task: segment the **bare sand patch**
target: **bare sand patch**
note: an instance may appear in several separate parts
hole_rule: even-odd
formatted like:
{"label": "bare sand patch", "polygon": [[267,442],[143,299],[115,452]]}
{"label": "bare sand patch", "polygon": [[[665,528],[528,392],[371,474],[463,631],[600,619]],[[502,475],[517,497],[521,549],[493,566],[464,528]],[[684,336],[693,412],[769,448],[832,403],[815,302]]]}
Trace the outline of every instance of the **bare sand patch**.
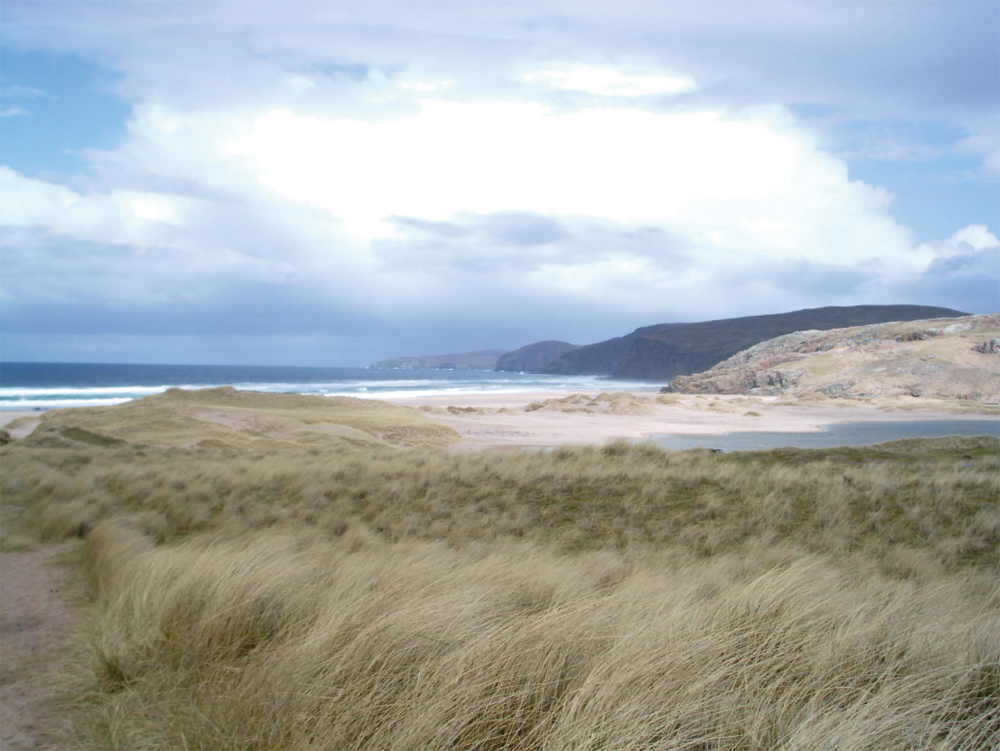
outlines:
{"label": "bare sand patch", "polygon": [[[0,411],[0,428],[6,428],[11,437],[16,438],[22,438],[30,434],[37,425],[41,423],[43,413],[35,411]],[[5,427],[12,424],[10,428]]]}
{"label": "bare sand patch", "polygon": [[[888,412],[880,402],[862,403],[851,400],[827,399],[820,403],[796,404],[774,397],[712,396],[670,394],[661,399],[656,391],[627,391],[635,400],[628,402],[649,411],[623,413],[612,409],[601,411],[584,408],[592,401],[576,400],[564,392],[545,392],[510,394],[468,394],[433,397],[395,398],[386,400],[399,405],[430,408],[422,410],[425,415],[458,431],[464,440],[455,449],[468,450],[608,442],[617,438],[644,439],[660,434],[712,435],[740,431],[769,432],[811,432],[835,423],[874,421],[906,421],[936,419],[983,419],[983,414],[930,408]],[[600,404],[602,391],[577,392]],[[537,407],[545,405],[566,404],[566,409]]]}

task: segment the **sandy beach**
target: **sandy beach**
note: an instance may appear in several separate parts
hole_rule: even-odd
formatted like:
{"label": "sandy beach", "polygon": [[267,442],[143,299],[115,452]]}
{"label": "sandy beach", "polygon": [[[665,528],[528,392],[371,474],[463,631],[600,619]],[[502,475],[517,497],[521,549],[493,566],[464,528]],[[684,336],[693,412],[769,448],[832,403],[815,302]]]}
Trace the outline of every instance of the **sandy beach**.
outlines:
{"label": "sandy beach", "polygon": [[[791,404],[774,397],[763,397],[672,395],[673,404],[660,403],[657,390],[651,390],[511,393],[479,393],[437,396],[395,397],[382,400],[418,409],[425,415],[456,430],[464,439],[455,448],[460,451],[607,442],[617,438],[643,439],[662,434],[715,435],[732,432],[811,432],[841,422],[985,419],[992,416],[984,412],[960,412],[941,409],[900,409],[895,405],[834,400],[819,404]],[[25,438],[41,421],[44,413],[36,411],[0,411],[0,428],[20,418],[30,418],[9,431],[14,438]]]}
{"label": "sandy beach", "polygon": [[[459,449],[472,450],[585,443],[603,443],[617,438],[642,439],[662,434],[715,435],[736,431],[789,432],[819,431],[825,426],[844,422],[985,419],[988,414],[926,409],[899,410],[878,405],[834,400],[818,405],[799,405],[780,402],[777,397],[748,398],[735,396],[710,397],[677,395],[674,405],[657,402],[657,391],[617,392],[629,395],[636,400],[620,405],[623,409],[635,408],[635,413],[615,413],[605,405],[580,401],[568,405],[566,392],[542,392],[526,394],[483,394],[387,399],[395,404],[420,408],[428,416],[453,428],[464,437]],[[602,391],[577,392],[590,399],[598,398]],[[545,408],[525,411],[529,404],[547,404]]]}

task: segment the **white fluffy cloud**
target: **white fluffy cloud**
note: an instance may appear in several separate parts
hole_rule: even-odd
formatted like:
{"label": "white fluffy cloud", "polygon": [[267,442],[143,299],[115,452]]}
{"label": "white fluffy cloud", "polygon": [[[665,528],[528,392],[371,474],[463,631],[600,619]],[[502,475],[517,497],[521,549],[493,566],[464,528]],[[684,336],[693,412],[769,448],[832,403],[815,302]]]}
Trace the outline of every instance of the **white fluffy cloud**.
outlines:
{"label": "white fluffy cloud", "polygon": [[678,76],[659,73],[633,73],[609,66],[575,65],[560,64],[523,74],[522,80],[531,83],[537,83],[552,89],[585,92],[602,96],[627,97],[648,96],[658,94],[674,94],[691,91],[697,88],[694,80],[688,76]]}
{"label": "white fluffy cloud", "polygon": [[515,210],[564,217],[586,217],[628,226],[663,226],[721,252],[848,262],[909,252],[906,235],[885,212],[888,200],[883,192],[848,180],[845,165],[822,153],[778,111],[763,111],[730,118],[714,112],[660,113],[603,107],[561,113],[532,102],[471,103],[423,101],[418,112],[396,119],[373,122],[327,116],[301,115],[289,110],[256,113],[240,118],[214,152],[241,157],[259,189],[273,191],[280,199],[315,204],[343,220],[364,241],[392,232],[387,218],[399,215],[443,222],[464,211],[482,214]]}
{"label": "white fluffy cloud", "polygon": [[[390,98],[409,101],[408,108],[368,118],[328,109],[303,113],[291,107],[184,111],[160,105],[136,108],[127,141],[118,151],[93,155],[107,175],[150,175],[199,188],[202,197],[146,189],[81,193],[2,169],[0,187],[6,199],[0,221],[9,227],[31,227],[76,241],[134,247],[140,255],[115,259],[142,277],[155,269],[156,289],[202,277],[197,288],[216,289],[236,279],[288,284],[325,282],[330,293],[380,315],[422,310],[439,315],[462,302],[500,309],[510,295],[559,300],[570,307],[605,304],[629,315],[658,317],[664,298],[698,316],[732,312],[732,300],[714,300],[702,291],[760,267],[802,262],[830,269],[860,269],[887,279],[914,277],[942,250],[935,246],[913,247],[909,232],[891,218],[886,191],[849,179],[845,164],[827,153],[779,106],[728,114],[709,110],[662,112],[601,101],[564,110],[533,100],[464,101],[443,87],[432,96],[402,76]],[[239,248],[233,241],[239,234],[223,207],[232,200],[245,204],[272,235],[272,247]],[[759,309],[779,293],[798,305],[794,279],[784,278],[782,285],[742,286],[743,303]],[[555,227],[541,240],[519,240],[512,216]],[[546,78],[569,87],[595,80],[593,70],[563,66],[564,79]],[[362,100],[374,90],[385,97],[388,83],[370,77],[357,83]],[[954,242],[980,238],[972,228]],[[642,241],[621,240],[645,231]]]}
{"label": "white fluffy cloud", "polygon": [[[115,150],[90,152],[91,174],[62,183],[0,167],[0,222],[5,244],[4,315],[26,333],[43,322],[54,333],[71,307],[110,305],[93,323],[131,337],[155,317],[164,331],[194,337],[203,329],[334,332],[370,336],[396,326],[468,332],[464,346],[513,346],[552,337],[586,341],[624,333],[634,325],[786,310],[814,305],[907,302],[961,306],[960,286],[988,267],[998,240],[985,225],[968,226],[942,242],[920,243],[893,218],[891,193],[852,178],[843,157],[833,155],[790,105],[817,77],[775,70],[768,54],[746,44],[727,58],[695,47],[706,31],[736,36],[749,17],[741,8],[723,22],[687,3],[664,13],[656,2],[641,9],[653,33],[593,5],[567,16],[565,27],[536,18],[530,26],[514,5],[484,4],[456,19],[396,7],[395,27],[368,6],[310,5],[274,20],[256,3],[237,18],[231,5],[205,3],[181,34],[173,24],[190,11],[163,4],[152,14],[135,5],[111,15],[100,3],[67,7],[80,37],[52,35],[53,44],[106,52],[123,71],[121,90],[133,104],[126,137]],[[848,66],[823,83],[821,102],[853,89],[865,71]],[[814,73],[841,52],[836,43],[806,60]],[[795,26],[767,29],[778,41],[819,32]],[[995,150],[994,143],[972,135],[962,143],[972,154]],[[867,113],[878,106],[882,83],[857,101]],[[774,75],[776,97],[743,68]],[[45,312],[39,301],[56,297],[67,307]],[[996,295],[976,287],[980,307]],[[400,353],[380,350],[366,360]]]}
{"label": "white fluffy cloud", "polygon": [[[364,251],[372,240],[392,235],[396,215],[443,222],[468,211],[477,214],[516,211],[567,219],[582,217],[623,227],[661,227],[725,258],[806,258],[817,262],[858,263],[881,257],[890,268],[925,261],[887,211],[891,198],[883,190],[849,180],[845,164],[827,154],[780,108],[758,109],[731,116],[714,111],[662,112],[604,105],[560,111],[536,101],[467,102],[442,98],[412,100],[409,112],[375,119],[346,116],[335,111],[302,113],[291,108],[180,112],[162,106],[137,108],[131,127],[132,139],[117,153],[101,157],[115,167],[192,181],[207,188],[241,194],[280,214],[288,203],[307,205],[329,217],[335,237],[313,238]],[[142,242],[157,230],[149,222],[183,225],[187,199],[150,193],[82,197],[60,187],[23,179],[25,199],[7,213],[15,224],[34,221],[44,205],[53,213],[50,224],[57,231],[92,240]]]}
{"label": "white fluffy cloud", "polygon": [[949,257],[959,255],[971,255],[978,252],[1000,246],[1000,239],[995,235],[984,225],[972,225],[958,231],[949,238],[943,241],[924,244],[919,249],[924,252],[932,254],[937,257]]}
{"label": "white fluffy cloud", "polygon": [[184,215],[194,207],[191,199],[159,193],[119,190],[102,193],[81,194],[63,186],[25,177],[7,167],[0,166],[0,227],[35,227],[79,240],[113,244],[133,244],[140,247],[169,241],[170,228],[182,224]]}

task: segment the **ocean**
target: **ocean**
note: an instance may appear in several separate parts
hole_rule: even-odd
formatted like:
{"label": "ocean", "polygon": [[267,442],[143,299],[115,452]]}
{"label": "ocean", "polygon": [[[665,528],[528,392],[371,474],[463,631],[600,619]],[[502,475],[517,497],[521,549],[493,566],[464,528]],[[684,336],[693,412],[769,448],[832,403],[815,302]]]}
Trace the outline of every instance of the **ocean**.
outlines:
{"label": "ocean", "polygon": [[[413,370],[326,367],[89,364],[25,363],[0,363],[0,411],[29,411],[73,407],[110,406],[162,392],[174,386],[187,389],[231,386],[241,390],[371,398],[421,397],[491,393],[525,393],[542,391],[641,390],[656,394],[660,384],[621,381],[593,376],[549,376],[532,374],[477,371]],[[832,425],[822,431],[810,433],[731,433],[720,435],[656,435],[652,439],[666,448],[677,449],[708,447],[729,451],[755,450],[783,446],[812,447],[871,444],[900,438],[951,435],[1000,435],[1000,424],[995,417],[981,420],[940,420],[877,422]]]}
{"label": "ocean", "polygon": [[320,367],[166,365],[24,363],[0,363],[0,410],[42,410],[71,407],[109,406],[162,392],[174,386],[186,389],[232,386],[240,390],[376,398],[444,396],[474,393],[523,393],[537,391],[560,391],[645,389],[655,393],[659,384],[613,381],[593,376],[550,376],[531,374],[477,371],[417,370],[391,370],[364,368]]}

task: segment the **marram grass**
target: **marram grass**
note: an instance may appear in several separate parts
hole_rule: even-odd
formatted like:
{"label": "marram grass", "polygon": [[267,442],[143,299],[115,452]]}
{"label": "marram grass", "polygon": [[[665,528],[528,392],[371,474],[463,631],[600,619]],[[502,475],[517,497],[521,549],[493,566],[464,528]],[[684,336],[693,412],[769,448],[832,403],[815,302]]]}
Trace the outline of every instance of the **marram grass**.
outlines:
{"label": "marram grass", "polygon": [[633,561],[596,552],[566,556],[522,543],[459,552],[440,543],[327,540],[311,533],[264,532],[227,540],[208,537],[154,547],[137,532],[110,522],[96,527],[87,543],[99,601],[86,633],[73,689],[87,707],[79,733],[89,742],[118,748],[313,749],[849,748],[854,749],[991,748],[1000,740],[997,670],[996,604],[986,608],[945,578],[923,585],[876,576],[852,577],[824,556],[766,555],[756,562],[731,554],[700,560],[654,556]]}
{"label": "marram grass", "polygon": [[[75,746],[92,749],[986,749],[1000,746],[1000,454],[996,439],[917,440],[860,449],[788,450],[728,455],[669,451],[628,443],[504,453],[450,454],[437,447],[449,442],[415,410],[398,413],[346,403],[316,415],[317,404],[248,400],[226,393],[166,396],[146,411],[81,410],[50,417],[33,437],[0,448],[4,545],[82,536],[80,565],[93,599],[62,676]],[[197,439],[200,423],[240,413],[244,422],[208,425],[212,440]]]}

